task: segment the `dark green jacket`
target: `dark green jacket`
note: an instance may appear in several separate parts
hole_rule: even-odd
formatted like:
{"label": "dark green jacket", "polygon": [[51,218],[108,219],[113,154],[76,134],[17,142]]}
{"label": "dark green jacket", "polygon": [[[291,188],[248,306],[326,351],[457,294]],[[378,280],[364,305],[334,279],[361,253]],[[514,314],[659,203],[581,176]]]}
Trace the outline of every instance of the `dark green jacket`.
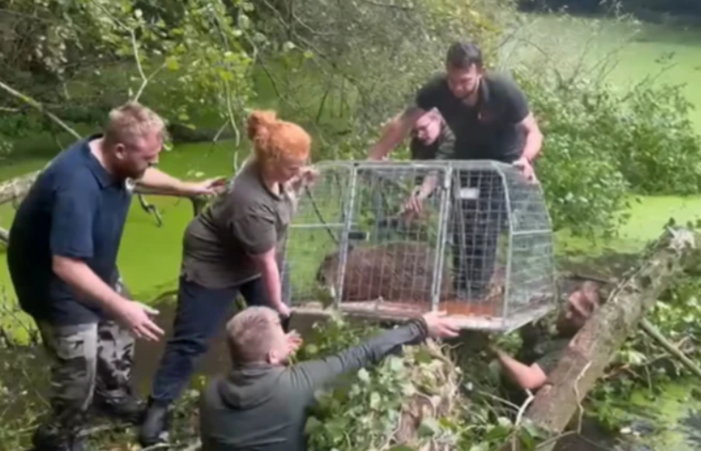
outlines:
{"label": "dark green jacket", "polygon": [[384,333],[348,350],[321,360],[304,362],[290,367],[259,364],[234,369],[226,376],[215,379],[209,383],[202,396],[200,408],[200,428],[203,451],[303,451],[307,448],[304,432],[308,409],[315,403],[315,391],[327,386],[343,374],[378,362],[389,354],[401,350],[401,345],[420,343],[427,337],[427,330],[424,320],[414,320],[405,325]]}

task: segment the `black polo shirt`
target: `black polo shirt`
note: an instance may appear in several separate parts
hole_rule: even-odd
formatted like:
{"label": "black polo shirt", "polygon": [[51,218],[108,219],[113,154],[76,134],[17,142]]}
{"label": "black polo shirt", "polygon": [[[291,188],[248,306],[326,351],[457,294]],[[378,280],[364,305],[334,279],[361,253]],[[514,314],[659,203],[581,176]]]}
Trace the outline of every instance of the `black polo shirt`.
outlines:
{"label": "black polo shirt", "polygon": [[82,324],[96,322],[103,316],[100,308],[89,302],[81,302],[76,292],[52,272],[52,256],[56,255],[83,260],[105,283],[112,284],[116,271],[116,261],[123,230],[132,198],[123,181],[115,180],[91,153],[88,142],[101,136],[96,135],[77,142],[59,155],[39,177],[18,209],[10,233],[11,238],[7,253],[9,270],[21,308],[38,320],[45,320],[58,325]]}
{"label": "black polo shirt", "polygon": [[455,135],[455,145],[453,153],[449,155],[439,152],[438,159],[483,159],[494,160],[510,163],[516,160],[521,156],[525,142],[525,135],[517,126],[529,113],[528,103],[524,94],[511,77],[505,74],[486,72],[480,84],[477,104],[471,107],[453,95],[449,88],[445,74],[436,75],[419,90],[416,96],[416,105],[424,111],[437,108]]}

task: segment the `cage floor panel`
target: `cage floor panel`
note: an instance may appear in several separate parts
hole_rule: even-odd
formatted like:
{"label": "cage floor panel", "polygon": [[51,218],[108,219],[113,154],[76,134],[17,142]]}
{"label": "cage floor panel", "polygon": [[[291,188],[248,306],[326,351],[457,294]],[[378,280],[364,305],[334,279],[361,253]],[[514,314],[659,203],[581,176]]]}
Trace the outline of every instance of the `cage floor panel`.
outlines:
{"label": "cage floor panel", "polygon": [[[450,316],[456,319],[460,327],[465,329],[501,332],[508,332],[516,329],[547,314],[553,308],[550,304],[536,305],[526,310],[512,314],[507,318],[494,314],[495,306],[488,304],[473,304],[441,302],[439,306],[439,310],[448,312]],[[431,310],[431,305],[427,303],[401,303],[370,301],[364,302],[343,302],[340,307],[341,311],[347,314],[381,320],[405,320],[411,318],[418,317]]]}

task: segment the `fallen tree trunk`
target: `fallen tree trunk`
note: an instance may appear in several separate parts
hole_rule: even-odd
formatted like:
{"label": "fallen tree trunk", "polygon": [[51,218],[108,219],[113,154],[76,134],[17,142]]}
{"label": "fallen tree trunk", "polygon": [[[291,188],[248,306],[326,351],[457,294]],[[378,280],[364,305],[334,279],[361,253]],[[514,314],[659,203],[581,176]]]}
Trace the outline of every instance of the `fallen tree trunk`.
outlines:
{"label": "fallen tree trunk", "polygon": [[[676,275],[682,272],[691,254],[695,252],[698,236],[690,230],[667,228],[660,238],[650,248],[646,258],[638,268],[627,275],[616,289],[612,291],[606,303],[587,323],[572,340],[563,355],[558,365],[549,376],[549,382],[538,391],[524,417],[539,427],[555,435],[560,434],[566,427],[575,413],[582,415],[581,402],[592,388],[626,338],[634,332],[645,315]],[[551,451],[556,443],[555,439],[541,445],[538,450]],[[518,449],[510,443],[504,447],[502,451]]]}
{"label": "fallen tree trunk", "polygon": [[0,184],[0,205],[22,199],[29,191],[32,185],[39,175],[41,171],[36,171],[31,173],[5,181]]}

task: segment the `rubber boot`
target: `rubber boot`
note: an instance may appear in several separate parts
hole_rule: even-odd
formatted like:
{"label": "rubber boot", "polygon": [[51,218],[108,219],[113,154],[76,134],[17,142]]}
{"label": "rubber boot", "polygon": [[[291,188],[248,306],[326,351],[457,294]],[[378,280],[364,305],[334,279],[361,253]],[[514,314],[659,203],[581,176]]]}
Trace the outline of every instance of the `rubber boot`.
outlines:
{"label": "rubber boot", "polygon": [[147,447],[162,443],[168,442],[170,416],[169,409],[167,404],[157,403],[150,399],[145,413],[143,423],[140,425],[138,438],[139,442],[142,447]]}

